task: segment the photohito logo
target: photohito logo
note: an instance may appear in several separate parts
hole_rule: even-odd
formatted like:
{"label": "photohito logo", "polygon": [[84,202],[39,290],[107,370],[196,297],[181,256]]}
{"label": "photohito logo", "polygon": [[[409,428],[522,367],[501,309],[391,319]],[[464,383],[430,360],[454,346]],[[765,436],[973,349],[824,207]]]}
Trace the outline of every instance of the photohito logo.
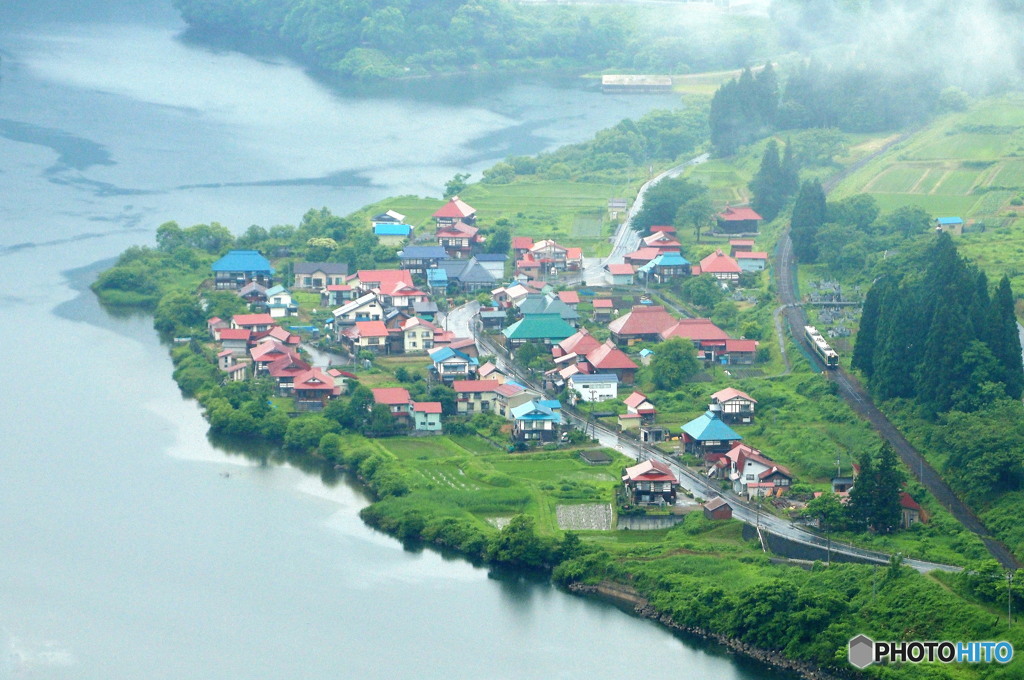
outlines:
{"label": "photohito logo", "polygon": [[877,642],[861,634],[849,640],[848,647],[848,660],[855,667],[862,669],[874,663],[885,662],[908,662],[912,663],[931,662],[954,663],[1009,663],[1013,657],[1013,646],[1008,642],[959,642],[941,641]]}

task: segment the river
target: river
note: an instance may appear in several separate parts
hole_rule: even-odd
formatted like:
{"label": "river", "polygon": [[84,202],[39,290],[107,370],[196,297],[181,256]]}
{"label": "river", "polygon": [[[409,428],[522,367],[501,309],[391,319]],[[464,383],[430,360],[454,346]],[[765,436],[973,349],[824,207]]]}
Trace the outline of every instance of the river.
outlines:
{"label": "river", "polygon": [[784,677],[705,645],[685,640],[607,605],[565,594],[547,584],[499,575],[432,551],[412,551],[363,525],[356,513],[368,500],[347,483],[230,452],[211,443],[195,403],[181,398],[170,377],[170,362],[144,315],[109,315],[85,288],[103,263],[131,244],[151,243],[156,226],[171,218],[185,225],[216,220],[239,232],[251,224],[296,223],[306,209],[326,205],[338,214],[395,194],[437,195],[446,178],[465,170],[477,172],[509,153],[533,153],[587,137],[620,118],[674,103],[665,97],[609,97],[569,83],[532,81],[419,84],[396,93],[346,92],[324,86],[285,60],[249,57],[188,44],[178,38],[182,26],[167,2],[49,0],[0,5],[0,319],[7,334],[0,437],[0,678],[88,679],[431,678],[613,678],[633,664],[677,677],[745,680]]}

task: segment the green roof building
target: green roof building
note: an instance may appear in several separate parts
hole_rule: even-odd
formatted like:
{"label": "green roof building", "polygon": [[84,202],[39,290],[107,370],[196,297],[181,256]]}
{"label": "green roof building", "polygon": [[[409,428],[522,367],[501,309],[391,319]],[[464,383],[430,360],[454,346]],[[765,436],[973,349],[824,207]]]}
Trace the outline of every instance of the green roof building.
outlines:
{"label": "green roof building", "polygon": [[542,314],[528,315],[501,331],[505,338],[505,344],[510,349],[529,343],[540,343],[545,345],[548,350],[554,345],[574,334],[577,330],[561,318],[559,314]]}

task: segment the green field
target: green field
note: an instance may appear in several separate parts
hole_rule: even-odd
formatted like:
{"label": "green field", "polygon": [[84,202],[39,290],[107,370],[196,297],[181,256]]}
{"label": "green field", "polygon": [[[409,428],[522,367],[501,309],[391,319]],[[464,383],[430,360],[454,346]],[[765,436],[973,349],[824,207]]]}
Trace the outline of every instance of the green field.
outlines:
{"label": "green field", "polygon": [[1016,291],[1024,290],[1024,270],[1019,263],[1024,241],[1024,224],[1019,218],[1019,208],[1010,202],[1024,194],[1024,95],[1015,94],[975,102],[967,112],[945,115],[849,176],[830,195],[831,201],[860,193],[872,194],[883,213],[904,206],[919,206],[934,216],[960,216],[968,226],[958,242],[961,253],[984,268],[991,277],[1009,274]]}
{"label": "green field", "polygon": [[479,211],[481,224],[486,227],[494,225],[497,220],[504,219],[511,223],[513,236],[528,236],[535,239],[552,238],[565,245],[583,248],[586,256],[604,255],[610,247],[607,240],[617,225],[608,218],[607,207],[610,198],[633,199],[636,189],[628,185],[558,181],[520,181],[509,184],[472,184],[460,196]]}
{"label": "green field", "polygon": [[410,473],[411,498],[418,496],[436,512],[447,512],[457,516],[467,512],[482,523],[524,512],[533,516],[539,531],[549,535],[559,534],[555,507],[560,504],[589,503],[613,503],[615,489],[620,483],[621,468],[634,462],[611,450],[604,450],[614,457],[613,463],[605,466],[591,466],[581,461],[578,449],[511,454],[478,437],[435,436],[427,438],[393,438],[377,440],[373,443],[393,454]]}

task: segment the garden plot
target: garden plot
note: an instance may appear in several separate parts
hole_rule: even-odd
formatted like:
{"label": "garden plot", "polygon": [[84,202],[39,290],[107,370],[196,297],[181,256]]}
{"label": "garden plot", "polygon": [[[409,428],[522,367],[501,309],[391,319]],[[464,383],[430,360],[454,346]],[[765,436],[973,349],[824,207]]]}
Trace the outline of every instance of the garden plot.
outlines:
{"label": "garden plot", "polygon": [[575,505],[558,505],[556,509],[557,519],[559,528],[563,530],[592,530],[609,531],[612,527],[612,508],[610,504],[577,504]]}

